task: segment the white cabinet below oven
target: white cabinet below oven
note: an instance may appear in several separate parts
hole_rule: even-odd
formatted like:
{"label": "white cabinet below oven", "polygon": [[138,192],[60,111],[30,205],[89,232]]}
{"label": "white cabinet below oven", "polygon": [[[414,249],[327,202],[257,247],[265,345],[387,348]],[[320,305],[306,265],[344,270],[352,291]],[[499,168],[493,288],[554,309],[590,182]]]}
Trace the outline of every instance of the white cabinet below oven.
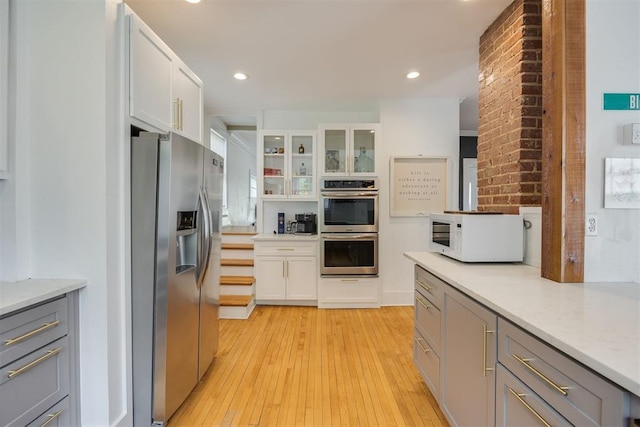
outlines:
{"label": "white cabinet below oven", "polygon": [[317,298],[317,278],[318,274],[317,259],[317,241],[290,241],[282,239],[282,241],[256,241],[255,248],[256,300],[258,304],[283,304],[292,303],[310,305],[315,305]]}
{"label": "white cabinet below oven", "polygon": [[318,308],[380,308],[380,286],[379,277],[343,276],[336,276],[334,277],[321,277],[318,286]]}

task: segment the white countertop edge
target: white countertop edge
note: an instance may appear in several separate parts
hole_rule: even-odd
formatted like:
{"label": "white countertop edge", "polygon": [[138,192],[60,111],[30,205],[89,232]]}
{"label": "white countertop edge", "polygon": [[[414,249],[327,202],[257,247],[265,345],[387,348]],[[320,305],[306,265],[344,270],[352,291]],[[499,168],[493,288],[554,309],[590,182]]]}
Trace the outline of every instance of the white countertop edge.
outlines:
{"label": "white countertop edge", "polygon": [[[539,286],[556,286],[545,291],[562,293],[567,290],[584,293],[605,291],[612,286],[622,289],[640,287],[640,284],[630,283],[602,284],[573,284],[559,283],[540,277],[540,269],[522,264],[481,264],[477,265],[461,263],[450,259],[440,254],[424,252],[405,252],[404,256],[431,272],[460,291],[474,299],[513,323],[605,377],[637,396],[640,396],[640,332],[636,342],[626,343],[632,351],[619,353],[614,350],[607,351],[605,346],[591,346],[599,351],[598,355],[580,340],[592,332],[578,326],[572,335],[563,330],[565,337],[560,337],[561,333],[556,333],[528,314],[523,315],[516,313],[509,307],[495,301],[495,291],[483,293],[483,287],[475,284],[485,281],[497,281],[499,276],[492,272],[488,274],[477,274],[485,270],[505,269],[501,280],[516,277],[521,280],[525,278],[525,282],[532,287]],[[553,313],[544,305],[530,305],[531,312],[543,313],[545,309],[549,310],[549,315],[544,317],[553,318]],[[635,326],[636,330],[640,331],[640,314],[637,314]],[[607,323],[615,324],[615,319],[607,319]],[[473,284],[465,283],[471,280],[477,282]],[[634,295],[637,302],[637,290]],[[581,302],[577,298],[572,302]],[[576,336],[575,342],[570,341]],[[610,363],[614,358],[617,362]],[[625,347],[624,342],[620,347]]]}
{"label": "white countertop edge", "polygon": [[252,240],[257,241],[318,241],[318,234],[310,235],[299,235],[289,233],[285,234],[261,233],[263,234],[258,234],[252,237]]}
{"label": "white countertop edge", "polygon": [[78,279],[29,279],[24,281],[14,282],[0,282],[0,316],[16,311],[34,304],[36,304],[85,287],[87,283],[86,280]]}

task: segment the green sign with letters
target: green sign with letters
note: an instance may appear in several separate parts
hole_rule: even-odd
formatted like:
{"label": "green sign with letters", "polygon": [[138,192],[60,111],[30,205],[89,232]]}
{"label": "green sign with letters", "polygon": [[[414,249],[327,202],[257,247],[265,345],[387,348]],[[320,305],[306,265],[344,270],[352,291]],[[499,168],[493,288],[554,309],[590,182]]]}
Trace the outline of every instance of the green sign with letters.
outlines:
{"label": "green sign with letters", "polygon": [[603,102],[603,106],[604,110],[640,110],[640,93],[604,93]]}

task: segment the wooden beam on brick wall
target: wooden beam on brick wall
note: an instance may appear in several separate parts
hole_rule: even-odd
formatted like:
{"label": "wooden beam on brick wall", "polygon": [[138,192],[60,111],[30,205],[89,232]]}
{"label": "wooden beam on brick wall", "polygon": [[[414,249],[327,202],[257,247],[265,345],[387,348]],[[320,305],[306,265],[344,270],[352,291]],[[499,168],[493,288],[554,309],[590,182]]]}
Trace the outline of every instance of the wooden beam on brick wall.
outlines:
{"label": "wooden beam on brick wall", "polygon": [[542,0],[542,34],[543,82],[542,193],[542,245],[541,276],[559,282],[583,282],[584,274],[585,147],[586,120],[585,115],[585,0]]}

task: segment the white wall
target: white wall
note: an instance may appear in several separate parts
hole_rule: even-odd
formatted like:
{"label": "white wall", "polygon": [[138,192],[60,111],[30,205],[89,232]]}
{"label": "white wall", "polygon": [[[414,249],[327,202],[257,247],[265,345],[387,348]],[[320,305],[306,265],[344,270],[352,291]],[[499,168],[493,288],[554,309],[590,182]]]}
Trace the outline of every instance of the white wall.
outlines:
{"label": "white wall", "polygon": [[[16,97],[10,100],[15,112],[11,126],[15,136],[10,143],[15,156],[12,164],[15,168],[12,178],[2,189],[3,220],[7,220],[18,229],[7,238],[10,243],[3,250],[21,260],[21,264],[3,274],[3,279],[44,278],[81,278],[87,280],[87,287],[80,292],[80,373],[82,424],[89,426],[113,425],[127,418],[126,343],[123,250],[123,190],[121,80],[116,21],[118,0],[84,0],[45,1],[12,1],[16,56],[10,67],[15,67]],[[2,238],[7,237],[3,226]]]}
{"label": "white wall", "polygon": [[389,161],[391,156],[411,156],[416,155],[450,157],[450,178],[448,209],[456,209],[458,202],[459,111],[459,98],[444,98],[442,99],[402,99],[384,100],[380,102],[380,119],[382,143],[376,156],[376,165],[380,182],[380,195],[379,268],[382,285],[382,305],[413,305],[413,263],[401,255],[407,251],[428,251],[428,218],[411,217],[405,218],[389,216]]}
{"label": "white wall", "polygon": [[640,93],[640,4],[640,0],[588,0],[587,5],[587,38],[586,42],[587,72],[586,183],[586,213],[598,214],[598,236],[585,236],[585,281],[632,281],[640,283],[640,209],[604,209],[604,158],[640,157],[640,146],[622,145],[622,129],[625,124],[640,123],[640,111],[604,111],[602,105],[602,93]]}
{"label": "white wall", "polygon": [[262,130],[313,130],[317,129],[319,124],[326,123],[379,123],[379,114],[375,111],[351,112],[324,112],[302,111],[288,111],[271,110],[263,112],[262,118]]}

